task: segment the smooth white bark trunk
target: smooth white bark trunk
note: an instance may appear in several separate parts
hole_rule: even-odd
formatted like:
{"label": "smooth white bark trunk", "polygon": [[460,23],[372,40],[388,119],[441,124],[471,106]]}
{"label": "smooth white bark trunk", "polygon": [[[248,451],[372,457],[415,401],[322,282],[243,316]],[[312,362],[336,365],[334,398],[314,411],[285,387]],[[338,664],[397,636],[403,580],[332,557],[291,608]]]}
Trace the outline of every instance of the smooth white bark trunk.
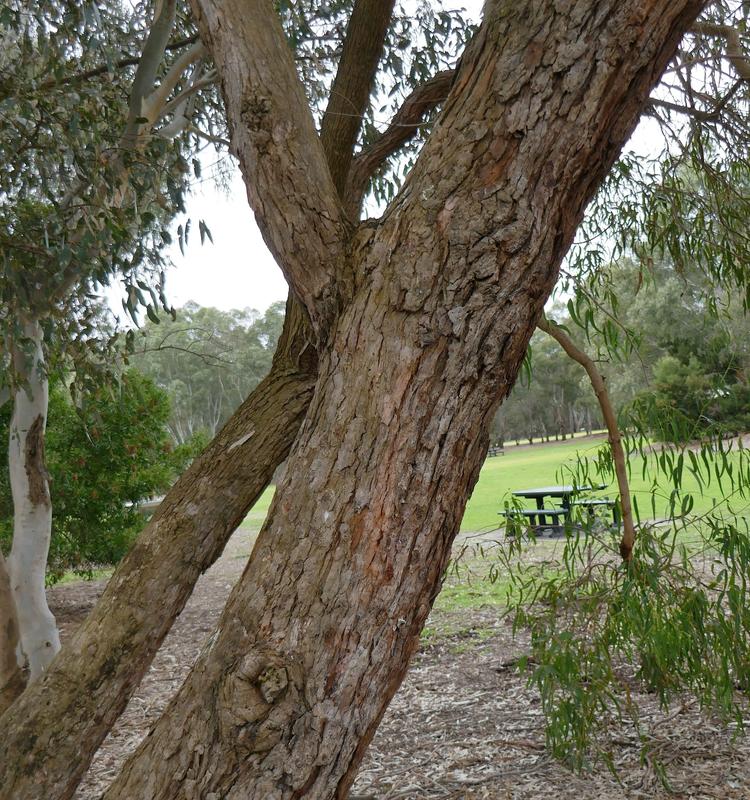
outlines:
{"label": "smooth white bark trunk", "polygon": [[44,366],[41,325],[34,321],[25,324],[26,347],[17,347],[14,352],[14,365],[22,385],[13,393],[14,408],[10,426],[9,449],[9,473],[14,506],[14,525],[13,540],[8,566],[19,625],[20,650],[29,667],[29,679],[34,680],[44,672],[60,648],[59,635],[55,619],[47,605],[45,582],[46,567],[50,541],[52,513],[44,454],[44,439],[48,402],[48,382]]}

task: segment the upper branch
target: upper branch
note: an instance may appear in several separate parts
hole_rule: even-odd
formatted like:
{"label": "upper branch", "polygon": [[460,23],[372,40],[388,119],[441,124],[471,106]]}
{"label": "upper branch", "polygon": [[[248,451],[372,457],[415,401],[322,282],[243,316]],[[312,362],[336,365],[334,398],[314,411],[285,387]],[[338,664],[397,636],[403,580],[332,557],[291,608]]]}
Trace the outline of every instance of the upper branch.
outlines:
{"label": "upper branch", "polygon": [[724,38],[726,42],[726,56],[741,78],[745,81],[750,82],[750,57],[743,51],[741,36],[738,30],[730,25],[701,22],[696,24],[691,28],[694,33],[710,36],[718,36]]}
{"label": "upper branch", "polygon": [[348,25],[336,76],[333,83],[327,108],[322,120],[320,136],[334,183],[339,195],[343,196],[353,155],[353,149],[360,131],[363,117],[374,83],[395,0],[356,0]]}
{"label": "upper branch", "polygon": [[211,52],[221,81],[233,151],[238,157],[245,181],[249,200],[262,235],[296,295],[306,309],[317,336],[323,336],[340,303],[336,279],[342,271],[344,253],[350,233],[300,81],[278,17],[268,0],[191,0],[202,38]]}
{"label": "upper branch", "polygon": [[144,117],[143,106],[146,99],[152,90],[158,69],[171,35],[176,13],[176,0],[166,0],[157,6],[154,21],[149,31],[134,78],[129,101],[129,114],[121,144],[127,149],[135,147],[141,125],[140,120]]}
{"label": "upper branch", "polygon": [[368,182],[389,155],[395,152],[414,136],[424,115],[446,99],[455,75],[455,70],[447,70],[439,73],[413,90],[393,117],[387,129],[372,143],[355,157],[350,170],[346,194],[348,210],[357,217]]}

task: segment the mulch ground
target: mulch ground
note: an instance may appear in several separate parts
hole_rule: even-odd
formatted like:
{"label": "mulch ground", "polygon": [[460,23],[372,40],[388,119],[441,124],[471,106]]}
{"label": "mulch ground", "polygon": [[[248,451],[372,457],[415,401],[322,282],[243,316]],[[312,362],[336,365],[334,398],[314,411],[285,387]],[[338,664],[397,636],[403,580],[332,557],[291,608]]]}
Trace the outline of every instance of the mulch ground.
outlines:
{"label": "mulch ground", "polygon": [[[446,632],[417,653],[405,683],[395,697],[371,745],[351,795],[352,800],[440,799],[495,800],[554,798],[561,800],[610,800],[614,798],[713,798],[750,800],[750,740],[736,737],[689,705],[661,713],[652,697],[641,697],[644,720],[661,762],[666,765],[673,793],[663,789],[651,764],[639,761],[639,744],[630,730],[612,731],[617,780],[601,765],[580,776],[572,773],[549,757],[544,749],[543,723],[538,694],[527,686],[526,677],[510,665],[527,648],[523,637],[514,639],[507,624],[498,617],[497,610],[485,608],[461,612],[434,612],[429,625]],[[248,534],[239,531],[218,563],[203,577],[136,694],[97,755],[88,774],[75,796],[76,800],[97,799],[181,684],[215,623],[230,589],[242,571],[250,545]],[[50,601],[65,639],[86,615],[105,586],[103,581],[62,585],[50,590]]]}

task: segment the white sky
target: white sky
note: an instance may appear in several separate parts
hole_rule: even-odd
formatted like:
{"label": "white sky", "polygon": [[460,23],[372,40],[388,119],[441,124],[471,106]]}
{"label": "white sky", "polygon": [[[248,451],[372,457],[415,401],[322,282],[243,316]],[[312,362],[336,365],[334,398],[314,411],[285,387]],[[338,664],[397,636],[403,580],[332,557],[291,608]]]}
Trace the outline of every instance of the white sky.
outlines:
{"label": "white sky", "polygon": [[[175,266],[167,272],[167,297],[176,308],[192,300],[203,306],[213,306],[224,310],[249,307],[263,311],[274,301],[287,299],[287,285],[281,272],[265,245],[248,204],[239,168],[234,168],[228,193],[218,188],[210,181],[203,182],[188,200],[186,218],[191,218],[192,226],[189,240],[182,255],[176,240],[168,252]],[[207,239],[201,246],[197,223],[201,219],[206,222],[213,238],[213,244]]]}
{"label": "white sky", "polygon": [[[282,274],[265,246],[248,204],[241,176],[235,165],[228,190],[217,188],[211,180],[205,180],[195,187],[186,203],[187,213],[174,222],[174,243],[167,251],[174,265],[167,272],[166,294],[169,302],[177,308],[191,300],[203,306],[211,306],[224,310],[248,307],[263,311],[273,302],[286,299],[287,287]],[[643,154],[654,152],[659,133],[655,122],[646,118],[639,126],[627,147]],[[176,228],[189,217],[192,223],[191,234],[183,256],[177,243]],[[110,305],[116,315],[123,319],[120,288],[113,287],[108,293]],[[213,244],[208,239],[201,245],[198,230],[198,220],[205,220],[213,237]],[[478,15],[482,0],[463,0],[462,5]]]}

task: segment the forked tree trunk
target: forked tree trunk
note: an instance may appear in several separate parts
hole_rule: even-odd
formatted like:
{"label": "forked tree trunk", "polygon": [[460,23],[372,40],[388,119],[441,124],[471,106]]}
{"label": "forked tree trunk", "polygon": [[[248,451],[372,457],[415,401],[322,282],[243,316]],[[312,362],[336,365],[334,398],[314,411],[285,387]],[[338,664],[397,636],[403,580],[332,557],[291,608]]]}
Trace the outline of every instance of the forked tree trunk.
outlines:
{"label": "forked tree trunk", "polygon": [[[311,332],[300,306],[290,297],[270,376],[255,390],[185,478],[170,490],[153,522],[140,536],[135,552],[158,550],[160,562],[176,561],[179,552],[191,554],[191,569],[182,570],[176,580],[155,561],[150,569],[138,569],[138,558],[127,558],[114,573],[112,586],[128,585],[127,598],[107,590],[91,619],[74,642],[79,652],[94,649],[98,657],[81,671],[74,655],[59,657],[42,690],[23,699],[7,727],[21,738],[23,761],[30,768],[18,770],[16,762],[0,759],[0,785],[8,785],[8,791],[50,800],[71,796],[98,745],[127,702],[199,576],[217,557],[233,529],[268,484],[278,464],[285,460],[311,398],[317,369],[317,354],[311,343]],[[356,0],[339,66],[344,81],[332,95],[322,123],[323,150],[329,167],[345,176],[348,161],[342,153],[353,149],[375,75],[392,5],[389,0]],[[156,604],[149,615],[140,614],[139,625],[122,625],[118,635],[101,638],[104,621],[132,618],[141,595],[158,596],[161,587],[172,602]],[[207,473],[220,480],[228,475],[226,491],[218,496],[206,479]],[[38,734],[47,733],[54,719],[56,734],[54,750]],[[18,740],[6,737],[7,753],[17,752]],[[209,519],[206,532],[196,529],[191,520]],[[202,490],[186,496],[186,487],[199,485]],[[172,517],[170,524],[157,524],[161,517]],[[376,31],[369,25],[373,17],[377,18]],[[225,467],[214,475],[217,461]],[[22,727],[13,724],[14,720],[25,720]],[[92,684],[97,692],[88,694]]]}
{"label": "forked tree trunk", "polygon": [[51,800],[71,797],[96,750],[128,700],[190,594],[197,579],[221,553],[227,541],[271,479],[277,465],[286,457],[310,402],[318,359],[308,340],[309,331],[298,305],[290,301],[271,372],[236,412],[215,439],[172,488],[126,558],[118,568],[99,602],[40,682],[30,685],[0,720],[0,799]]}
{"label": "forked tree trunk", "polygon": [[[243,579],[233,592],[213,638],[170,707],[105,796],[110,800],[189,798],[277,800],[346,797],[364,751],[405,672],[435,595],[468,497],[486,452],[488,427],[497,404],[511,388],[538,317],[585,206],[635,124],[639,109],[700,4],[689,0],[591,0],[572,4],[541,0],[524,5],[487,3],[485,25],[465,56],[445,110],[403,190],[378,226],[363,229],[352,251],[353,291],[324,350],[315,395],[286,473]],[[232,81],[238,52],[223,53],[235,21],[213,16],[213,2],[202,20],[225,82],[237,95],[227,105],[242,108],[241,87]],[[238,144],[250,147],[266,121],[244,115],[250,131]],[[320,320],[329,312],[332,293],[322,292]],[[264,97],[263,114],[272,118],[274,101]],[[257,153],[242,164],[254,168]],[[322,284],[311,281],[307,296]]]}
{"label": "forked tree trunk", "polygon": [[14,367],[21,385],[14,392],[8,451],[9,472],[14,511],[13,540],[8,562],[8,568],[19,627],[20,650],[28,664],[30,681],[34,681],[45,671],[60,648],[60,639],[55,619],[47,605],[45,577],[51,533],[52,512],[45,458],[45,432],[48,404],[48,383],[43,354],[41,325],[36,321],[24,323],[25,342],[14,345]]}

